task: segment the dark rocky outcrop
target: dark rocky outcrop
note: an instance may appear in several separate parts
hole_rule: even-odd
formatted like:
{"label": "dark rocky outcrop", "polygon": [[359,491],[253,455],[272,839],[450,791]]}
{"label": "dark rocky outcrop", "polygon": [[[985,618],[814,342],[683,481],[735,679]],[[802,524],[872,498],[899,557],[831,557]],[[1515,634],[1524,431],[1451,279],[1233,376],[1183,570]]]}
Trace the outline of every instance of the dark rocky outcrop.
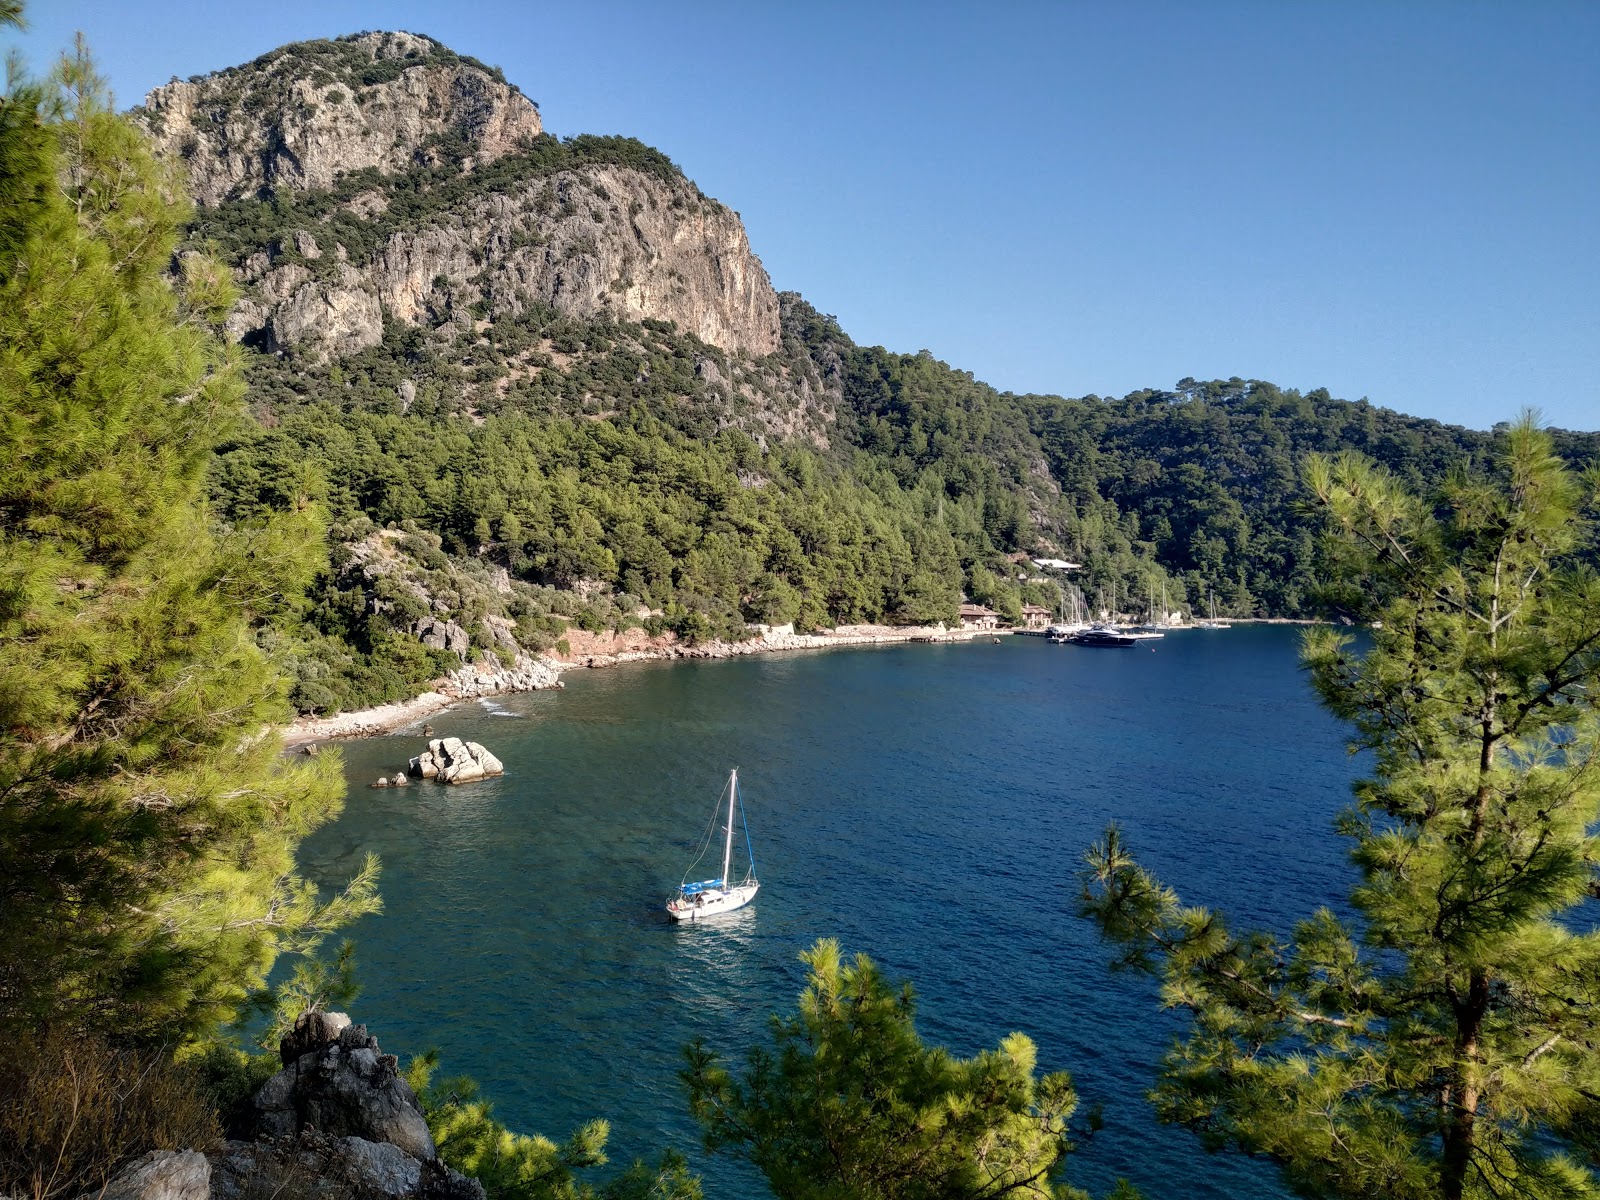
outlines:
{"label": "dark rocky outcrop", "polygon": [[[377,1040],[343,1013],[305,1013],[279,1044],[283,1068],[254,1097],[256,1136],[251,1140],[230,1140],[210,1159],[210,1196],[218,1200],[237,1200],[246,1195],[287,1194],[314,1199],[346,1200],[353,1195],[378,1200],[485,1200],[481,1184],[445,1166],[439,1158],[419,1102],[398,1071],[395,1057],[381,1053]],[[120,1200],[200,1200],[204,1197],[161,1192],[130,1192]]]}
{"label": "dark rocky outcrop", "polygon": [[377,1041],[362,1025],[352,1025],[343,1014],[308,1014],[285,1039],[280,1051],[286,1067],[265,1084],[255,1098],[258,1132],[270,1138],[290,1137],[309,1126],[324,1134],[392,1144],[415,1159],[433,1158],[436,1152],[425,1118],[412,1090],[399,1074],[396,1057],[380,1053]]}

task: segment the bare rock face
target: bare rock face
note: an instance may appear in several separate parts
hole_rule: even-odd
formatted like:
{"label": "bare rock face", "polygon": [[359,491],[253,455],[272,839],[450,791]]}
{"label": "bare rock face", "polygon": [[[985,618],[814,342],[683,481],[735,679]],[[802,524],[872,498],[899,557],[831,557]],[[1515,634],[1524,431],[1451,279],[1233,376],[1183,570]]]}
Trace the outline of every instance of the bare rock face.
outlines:
{"label": "bare rock face", "polygon": [[559,664],[547,658],[530,656],[518,650],[509,667],[495,665],[488,662],[467,665],[448,675],[448,689],[454,695],[463,698],[562,688]]}
{"label": "bare rock face", "polygon": [[415,325],[437,314],[442,301],[455,306],[484,304],[490,317],[519,313],[528,299],[547,303],[566,315],[588,317],[604,313],[631,320],[664,319],[725,350],[765,355],[779,348],[778,299],[737,215],[700,195],[687,180],[669,181],[625,166],[601,165],[532,178],[516,187],[474,199],[451,214],[450,219],[393,235],[383,247],[370,273],[382,305],[398,319]]}
{"label": "bare rock face", "polygon": [[122,1171],[102,1190],[96,1194],[99,1200],[209,1200],[211,1184],[211,1166],[203,1155],[196,1151],[168,1151],[158,1150],[147,1153]]}
{"label": "bare rock face", "polygon": [[421,1109],[409,1086],[396,1074],[394,1057],[380,1054],[376,1040],[343,1013],[305,1013],[280,1043],[280,1057],[286,1067],[264,1085],[255,1098],[258,1135],[254,1141],[229,1140],[213,1155],[207,1171],[211,1186],[197,1195],[129,1194],[118,1200],[208,1200],[244,1200],[248,1197],[291,1196],[314,1200],[485,1200],[480,1183],[445,1166],[438,1158]]}
{"label": "bare rock face", "polygon": [[410,760],[408,771],[413,776],[449,784],[461,784],[503,774],[504,768],[500,760],[480,744],[455,738],[432,740],[426,753]]}
{"label": "bare rock face", "polygon": [[425,617],[414,623],[412,631],[425,646],[455,653],[465,660],[470,652],[471,646],[470,635],[454,620],[441,620],[431,617]]}
{"label": "bare rock face", "polygon": [[[329,1136],[344,1136],[391,1144],[415,1159],[430,1159],[437,1153],[415,1093],[398,1073],[395,1056],[380,1054],[376,1039],[368,1035],[364,1025],[342,1024],[332,1040],[315,1046],[329,1026],[300,1028],[309,1021],[304,1016],[279,1049],[288,1065],[265,1084],[255,1098],[258,1130],[267,1137],[290,1138],[307,1126]],[[311,1014],[314,1022],[344,1014]],[[305,1045],[314,1045],[290,1060],[288,1056]]]}
{"label": "bare rock face", "polygon": [[264,188],[327,189],[343,174],[369,167],[389,175],[428,155],[432,144],[451,134],[472,143],[478,162],[489,161],[530,142],[543,131],[537,107],[514,88],[428,38],[403,32],[377,32],[326,42],[303,43],[280,48],[247,65],[186,82],[175,81],[148,94],[142,116],[160,151],[186,161],[192,194],[203,206],[254,195]]}
{"label": "bare rock face", "polygon": [[228,324],[229,334],[271,352],[291,351],[317,362],[356,353],[381,343],[385,315],[405,324],[452,329],[519,315],[531,304],[549,305],[564,316],[665,320],[725,351],[767,356],[780,346],[779,301],[736,213],[705,197],[664,158],[639,145],[571,162],[543,132],[536,106],[491,71],[426,38],[401,33],[374,33],[283,47],[247,65],[151,91],[140,116],[163,154],[186,162],[192,195],[204,209],[283,192],[318,194],[264,245],[236,251],[236,273],[246,292]]}
{"label": "bare rock face", "polygon": [[292,1196],[302,1200],[349,1200],[353,1195],[368,1200],[484,1200],[483,1185],[445,1166],[437,1159],[419,1160],[394,1145],[350,1136],[331,1137],[308,1129],[294,1138],[254,1142],[230,1141],[214,1156],[210,1200],[242,1200],[246,1197]]}

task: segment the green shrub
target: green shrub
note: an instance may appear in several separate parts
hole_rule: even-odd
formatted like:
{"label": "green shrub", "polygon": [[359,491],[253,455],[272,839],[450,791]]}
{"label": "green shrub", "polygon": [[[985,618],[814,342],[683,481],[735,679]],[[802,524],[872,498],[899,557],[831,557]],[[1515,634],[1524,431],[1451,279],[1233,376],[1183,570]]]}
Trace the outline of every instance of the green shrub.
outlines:
{"label": "green shrub", "polygon": [[220,1141],[221,1129],[212,1093],[193,1067],[173,1062],[165,1050],[134,1051],[116,1048],[96,1035],[55,1028],[39,1036],[12,1039],[0,1053],[0,1194],[37,1200],[53,1200],[101,1188],[127,1163],[152,1150],[211,1149]]}
{"label": "green shrub", "polygon": [[431,1051],[412,1060],[405,1076],[420,1100],[441,1159],[448,1165],[481,1181],[489,1200],[701,1200],[700,1179],[690,1173],[682,1157],[668,1150],[654,1167],[638,1161],[624,1173],[597,1186],[576,1174],[605,1164],[609,1124],[603,1120],[589,1121],[560,1146],[544,1136],[512,1133],[494,1117],[492,1105],[482,1097],[475,1082],[465,1076],[434,1081],[438,1054]]}

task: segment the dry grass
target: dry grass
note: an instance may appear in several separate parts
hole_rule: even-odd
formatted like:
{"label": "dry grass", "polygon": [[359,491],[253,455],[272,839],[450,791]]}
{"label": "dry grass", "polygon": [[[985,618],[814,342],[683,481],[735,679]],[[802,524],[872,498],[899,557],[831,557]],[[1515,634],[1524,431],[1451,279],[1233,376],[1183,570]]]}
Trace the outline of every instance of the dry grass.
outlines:
{"label": "dry grass", "polygon": [[211,1149],[221,1136],[212,1095],[192,1069],[173,1063],[165,1052],[116,1050],[99,1038],[56,1031],[34,1040],[15,1041],[0,1050],[0,1194],[39,1200],[55,1200],[104,1186],[124,1164],[153,1149]]}

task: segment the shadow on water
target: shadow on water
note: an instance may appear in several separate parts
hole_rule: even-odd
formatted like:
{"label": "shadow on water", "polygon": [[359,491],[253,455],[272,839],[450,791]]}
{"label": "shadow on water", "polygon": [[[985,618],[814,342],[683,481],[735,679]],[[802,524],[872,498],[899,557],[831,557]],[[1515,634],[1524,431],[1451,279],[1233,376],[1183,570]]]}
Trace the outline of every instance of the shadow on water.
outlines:
{"label": "shadow on water", "polygon": [[[475,1075],[510,1126],[558,1137],[595,1115],[611,1120],[614,1165],[673,1146],[688,1152],[713,1198],[765,1194],[749,1167],[701,1155],[677,1077],[683,1044],[698,1036],[734,1060],[767,1033],[769,1013],[790,1010],[805,979],[796,954],[823,935],[871,955],[893,976],[915,981],[924,1036],[967,1055],[1018,1029],[1037,1040],[1043,1070],[1071,1069],[1085,1103],[1103,1103],[1107,1126],[1069,1161],[1068,1178],[1100,1192],[1126,1174],[1154,1197],[1283,1197],[1271,1169],[1232,1157],[1207,1158],[1187,1132],[1157,1126],[1142,1096],[1179,1022],[1159,1013],[1154,982],[1106,971],[1106,953],[1074,911],[1082,852],[1116,819],[1145,861],[1190,901],[1223,907],[1236,922],[1284,929],[1322,904],[1339,904],[1351,877],[1331,819],[1346,800],[1352,772],[1339,727],[1316,708],[1285,628],[1171,635],[1152,652],[1052,647],[1036,639],[631,667],[569,675],[567,690],[464,706],[432,718],[436,733],[482,740],[507,763],[504,778],[468,787],[368,791],[363,784],[417,752],[421,737],[378,738],[345,747],[352,790],[345,817],[307,842],[306,870],[325,884],[350,875],[368,848],[383,856],[386,912],[354,930],[366,991],[357,1008],[391,1051],[440,1047],[446,1069]],[[763,891],[751,907],[695,925],[675,925],[660,908],[696,851],[729,767],[738,766]]]}

